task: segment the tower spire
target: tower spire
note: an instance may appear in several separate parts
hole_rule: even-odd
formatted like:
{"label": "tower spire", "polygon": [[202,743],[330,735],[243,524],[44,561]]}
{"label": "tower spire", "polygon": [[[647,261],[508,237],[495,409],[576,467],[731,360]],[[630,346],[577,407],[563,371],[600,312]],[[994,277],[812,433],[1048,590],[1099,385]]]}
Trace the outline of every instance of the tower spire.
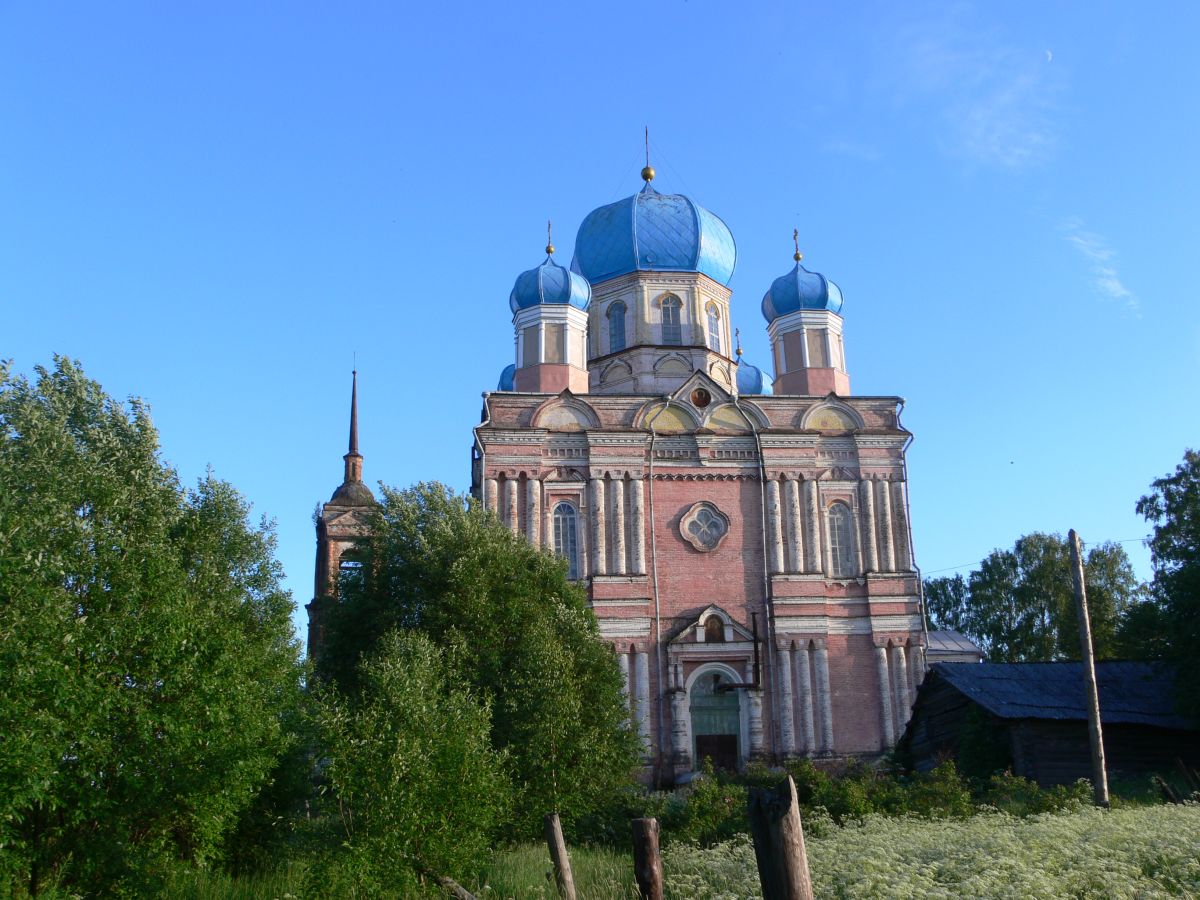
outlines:
{"label": "tower spire", "polygon": [[798,229],[793,229],[793,238],[795,250],[793,258],[798,264],[804,258],[799,248],[798,239]]}
{"label": "tower spire", "polygon": [[648,125],[645,128],[645,145],[646,165],[641,172],[641,176],[647,184],[653,180],[656,174],[654,169],[650,164],[650,153],[648,133]]}
{"label": "tower spire", "polygon": [[344,482],[348,483],[353,482],[362,482],[362,462],[363,458],[359,452],[358,445],[357,398],[357,373],[355,368],[352,372],[352,395],[348,453],[344,456],[345,466]]}

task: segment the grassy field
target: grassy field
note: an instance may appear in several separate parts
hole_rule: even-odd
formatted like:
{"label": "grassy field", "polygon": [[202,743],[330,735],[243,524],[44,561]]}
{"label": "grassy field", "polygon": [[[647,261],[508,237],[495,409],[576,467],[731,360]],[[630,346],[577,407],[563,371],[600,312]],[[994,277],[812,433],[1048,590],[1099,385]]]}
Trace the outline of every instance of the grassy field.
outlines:
{"label": "grassy field", "polygon": [[[1001,814],[982,814],[963,820],[868,817],[864,822],[839,829],[827,820],[807,822],[809,859],[817,898],[1131,898],[1200,897],[1200,805],[1128,808],[1105,812],[1092,809],[1020,819]],[[753,850],[748,838],[741,837],[709,849],[677,844],[663,851],[667,896],[673,900],[739,900],[759,897]],[[488,900],[520,900],[557,897],[545,847],[533,845],[498,851],[484,875],[469,887]],[[303,869],[295,866],[271,876],[234,880],[217,874],[180,876],[168,886],[169,896],[202,900],[303,897]],[[595,848],[573,848],[572,861],[581,900],[633,900],[636,896],[630,854]]]}
{"label": "grassy field", "polygon": [[[873,816],[858,825],[832,829],[807,841],[816,897],[834,898],[1147,898],[1200,896],[1200,806],[1159,806],[1103,812],[1096,810],[1019,819],[999,814],[936,822],[908,818],[892,819]],[[753,850],[748,840],[739,839],[708,850],[676,848],[663,858],[669,895],[675,898],[758,898]]]}

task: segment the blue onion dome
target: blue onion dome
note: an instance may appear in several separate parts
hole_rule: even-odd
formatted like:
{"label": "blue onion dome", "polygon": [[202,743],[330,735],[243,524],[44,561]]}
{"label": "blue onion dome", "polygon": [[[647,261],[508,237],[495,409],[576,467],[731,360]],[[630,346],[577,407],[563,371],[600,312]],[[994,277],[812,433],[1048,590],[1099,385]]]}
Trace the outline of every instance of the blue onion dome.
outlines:
{"label": "blue onion dome", "polygon": [[548,255],[542,264],[519,275],[510,294],[510,307],[513,312],[543,304],[567,304],[586,311],[591,301],[591,287],[583,277],[554,262],[550,253],[553,249],[548,247]]}
{"label": "blue onion dome", "polygon": [[827,310],[839,314],[843,304],[842,292],[838,286],[823,275],[809,271],[803,267],[798,258],[792,272],[776,279],[762,300],[762,313],[769,323],[782,316],[802,309],[815,310]]}
{"label": "blue onion dome", "polygon": [[572,269],[594,283],[636,271],[678,271],[702,273],[726,286],[732,276],[736,261],[736,246],[731,232],[721,219],[685,196],[657,193],[647,180],[645,187],[637,194],[592,211],[583,221],[577,235]]}
{"label": "blue onion dome", "polygon": [[513,391],[516,366],[515,364],[510,364],[503,369],[498,382],[496,391]]}
{"label": "blue onion dome", "polygon": [[736,369],[736,379],[738,394],[743,396],[750,395],[772,395],[771,385],[761,369],[740,359]]}

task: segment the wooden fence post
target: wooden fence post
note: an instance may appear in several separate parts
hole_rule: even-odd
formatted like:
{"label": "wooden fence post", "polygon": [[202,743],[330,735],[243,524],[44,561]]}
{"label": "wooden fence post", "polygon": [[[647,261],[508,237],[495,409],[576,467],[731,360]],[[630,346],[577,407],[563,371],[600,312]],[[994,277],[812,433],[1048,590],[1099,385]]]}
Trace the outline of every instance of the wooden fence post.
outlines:
{"label": "wooden fence post", "polygon": [[663,876],[661,858],[659,848],[659,824],[656,818],[638,818],[631,820],[632,830],[635,874],[641,897],[645,900],[663,900]]}
{"label": "wooden fence post", "polygon": [[752,788],[749,795],[748,811],[762,891],[764,900],[814,900],[806,854],[803,833],[794,781],[789,774],[784,783],[773,789]]}
{"label": "wooden fence post", "polygon": [[572,870],[568,853],[562,833],[560,818],[556,812],[544,816],[545,835],[550,854],[554,865],[555,876],[559,894],[562,900],[577,900]]}

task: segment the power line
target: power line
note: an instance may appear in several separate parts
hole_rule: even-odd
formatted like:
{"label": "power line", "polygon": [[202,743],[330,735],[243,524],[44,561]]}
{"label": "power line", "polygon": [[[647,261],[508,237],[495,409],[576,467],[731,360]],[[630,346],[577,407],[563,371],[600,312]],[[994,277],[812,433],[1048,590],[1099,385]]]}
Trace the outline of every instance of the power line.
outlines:
{"label": "power line", "polygon": [[[933,570],[924,570],[923,574],[927,575],[972,568],[980,564],[980,562],[974,562]],[[1150,536],[1136,538],[1112,540],[1101,543],[1114,543],[1118,544],[1135,543],[1143,543],[1148,540]]]}

